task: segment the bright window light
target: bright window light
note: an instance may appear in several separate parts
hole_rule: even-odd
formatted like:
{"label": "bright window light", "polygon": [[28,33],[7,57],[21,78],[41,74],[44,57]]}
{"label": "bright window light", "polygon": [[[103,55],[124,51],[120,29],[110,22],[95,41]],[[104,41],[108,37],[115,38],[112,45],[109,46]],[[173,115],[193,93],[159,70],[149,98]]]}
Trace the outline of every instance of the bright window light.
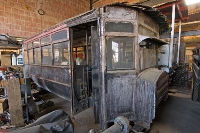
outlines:
{"label": "bright window light", "polygon": [[200,2],[200,0],[185,0],[186,4],[187,5],[194,4]]}

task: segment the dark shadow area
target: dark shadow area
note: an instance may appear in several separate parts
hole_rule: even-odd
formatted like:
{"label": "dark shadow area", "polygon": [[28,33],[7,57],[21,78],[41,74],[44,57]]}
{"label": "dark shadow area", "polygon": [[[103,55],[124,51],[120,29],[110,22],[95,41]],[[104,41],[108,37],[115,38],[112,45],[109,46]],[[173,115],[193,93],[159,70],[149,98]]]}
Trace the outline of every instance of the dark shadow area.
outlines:
{"label": "dark shadow area", "polygon": [[199,122],[200,120],[200,103],[191,101],[191,90],[186,88],[175,88],[178,90],[174,93],[169,93],[169,96],[166,102],[162,101],[160,104],[157,108],[156,113],[156,117],[153,122],[152,126],[149,132],[150,133],[198,133],[200,130]]}

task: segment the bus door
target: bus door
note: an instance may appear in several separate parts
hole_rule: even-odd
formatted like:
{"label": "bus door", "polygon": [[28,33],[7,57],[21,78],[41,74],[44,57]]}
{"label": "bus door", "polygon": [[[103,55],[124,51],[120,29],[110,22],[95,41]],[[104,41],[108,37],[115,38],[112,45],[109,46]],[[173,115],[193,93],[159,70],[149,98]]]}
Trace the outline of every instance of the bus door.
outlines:
{"label": "bus door", "polygon": [[89,82],[91,78],[91,72],[89,56],[91,55],[90,52],[89,36],[86,40],[86,45],[77,46],[75,45],[76,44],[72,45],[72,59],[73,67],[72,65],[73,71],[72,77],[73,93],[72,98],[73,102],[71,103],[73,103],[72,107],[73,115],[77,114],[86,109],[89,107],[89,97],[91,93],[90,88],[91,90],[91,82]]}

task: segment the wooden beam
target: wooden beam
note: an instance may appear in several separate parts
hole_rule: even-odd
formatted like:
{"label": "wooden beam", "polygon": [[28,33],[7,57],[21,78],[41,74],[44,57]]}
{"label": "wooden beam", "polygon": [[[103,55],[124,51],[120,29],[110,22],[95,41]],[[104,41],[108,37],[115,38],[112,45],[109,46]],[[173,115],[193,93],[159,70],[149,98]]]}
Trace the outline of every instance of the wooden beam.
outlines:
{"label": "wooden beam", "polygon": [[199,43],[200,45],[200,36],[185,36],[187,37],[183,37],[183,42],[188,43]]}
{"label": "wooden beam", "polygon": [[[186,20],[190,17],[186,16],[188,17],[182,17],[181,21],[182,20]],[[180,19],[175,19],[175,23],[176,22],[180,21]],[[168,20],[168,22],[172,22],[172,20]]]}
{"label": "wooden beam", "polygon": [[188,8],[188,13],[189,15],[193,14],[198,13],[200,12],[200,8],[195,8],[191,9],[190,6],[192,5],[189,5]]}
{"label": "wooden beam", "polygon": [[[190,36],[200,35],[200,30],[194,30],[196,31],[191,31],[181,32],[181,37]],[[170,36],[170,34],[168,33],[167,33],[160,35],[161,40],[162,39],[171,37]],[[179,33],[176,32],[174,35],[175,38],[178,37]]]}
{"label": "wooden beam", "polygon": [[[179,10],[182,11],[187,10],[187,7],[179,7]],[[171,12],[162,12],[162,14],[167,15],[173,13]]]}
{"label": "wooden beam", "polygon": [[183,3],[183,1],[181,0],[176,2],[164,4],[160,6],[154,7],[160,10],[166,8],[170,7],[174,4],[172,3],[175,3],[175,5]]}
{"label": "wooden beam", "polygon": [[186,43],[186,47],[189,47],[194,46],[195,47],[199,45],[200,43]]}
{"label": "wooden beam", "polygon": [[[139,4],[151,6],[156,8],[157,7],[161,5],[163,5],[170,2],[175,2],[178,0],[136,0],[136,1],[140,1],[135,3]],[[134,4],[135,2],[135,1],[133,2]]]}

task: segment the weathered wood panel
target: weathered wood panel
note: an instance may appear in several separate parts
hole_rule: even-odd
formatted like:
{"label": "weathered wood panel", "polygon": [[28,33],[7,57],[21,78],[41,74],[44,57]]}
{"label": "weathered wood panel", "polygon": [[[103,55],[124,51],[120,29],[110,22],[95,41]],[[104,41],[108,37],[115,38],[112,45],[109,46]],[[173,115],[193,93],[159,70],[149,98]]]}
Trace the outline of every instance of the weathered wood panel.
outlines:
{"label": "weathered wood panel", "polygon": [[123,73],[111,73],[107,74],[108,82],[107,80],[106,87],[106,100],[107,122],[109,122],[113,121],[116,117],[120,116],[124,116],[135,123],[136,124],[140,125],[146,128],[150,128],[150,125],[155,117],[155,114],[157,103],[159,103],[167,93],[168,87],[168,74],[156,68],[151,68],[144,71],[138,75],[138,76],[133,73],[128,74],[121,72]]}
{"label": "weathered wood panel", "polygon": [[106,97],[107,117],[107,118],[110,122],[111,121],[115,119],[116,117],[120,116],[124,116],[131,120],[136,119],[134,118],[135,114],[135,110],[133,98],[133,91],[135,88],[136,76],[134,75],[131,76],[114,77],[109,79],[108,80],[107,84]]}

